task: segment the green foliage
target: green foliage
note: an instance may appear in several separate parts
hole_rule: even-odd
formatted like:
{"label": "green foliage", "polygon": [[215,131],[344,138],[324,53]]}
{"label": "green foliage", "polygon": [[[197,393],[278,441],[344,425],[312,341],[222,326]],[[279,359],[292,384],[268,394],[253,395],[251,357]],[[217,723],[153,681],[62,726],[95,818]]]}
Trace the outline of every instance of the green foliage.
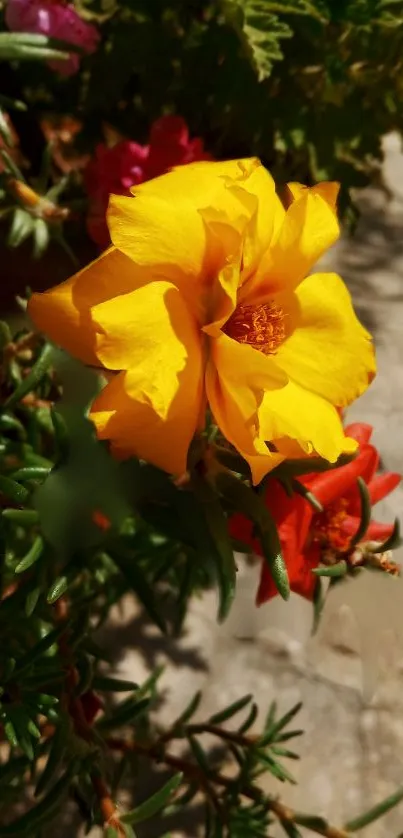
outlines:
{"label": "green foliage", "polygon": [[[36,61],[57,60],[65,60],[69,58],[69,52],[64,52],[63,49],[66,45],[61,42],[43,35],[37,34],[0,32],[0,60]],[[74,47],[72,51],[78,51]]]}
{"label": "green foliage", "polygon": [[[197,0],[166,3],[161,0],[112,0],[106,11],[100,0],[93,0],[77,7],[99,28],[103,39],[95,54],[81,59],[81,73],[68,79],[51,72],[45,62],[64,46],[41,36],[0,32],[0,54],[14,56],[20,63],[11,71],[13,82],[0,84],[0,134],[9,147],[2,150],[5,169],[0,179],[4,217],[11,220],[8,237],[9,245],[16,248],[28,237],[33,239],[33,255],[40,256],[54,238],[75,258],[67,241],[74,232],[73,219],[86,210],[79,173],[65,176],[50,166],[48,184],[36,173],[29,182],[39,201],[19,190],[16,198],[14,178],[23,181],[23,174],[17,172],[14,156],[8,154],[14,143],[4,113],[12,115],[25,106],[35,120],[39,116],[72,114],[83,120],[83,129],[76,142],[77,154],[92,153],[106,123],[137,141],[146,142],[151,123],[163,113],[177,112],[187,120],[192,134],[202,136],[210,152],[217,158],[258,155],[282,184],[291,179],[309,183],[325,179],[342,181],[341,209],[347,220],[353,220],[349,189],[366,185],[379,176],[382,136],[389,131],[402,129],[403,95],[401,59],[403,44],[403,3],[399,0],[336,0]],[[44,161],[51,159],[43,141]]]}
{"label": "green foliage", "polygon": [[282,550],[276,526],[271,514],[261,497],[244,483],[227,472],[221,472],[217,478],[217,485],[223,496],[231,505],[234,510],[243,512],[253,521],[262,547],[264,557],[267,562],[278,591],[284,599],[289,598],[290,590],[286,566],[282,554]]}
{"label": "green foliage", "polygon": [[148,819],[154,815],[162,809],[166,807],[171,797],[181,784],[183,777],[183,773],[178,773],[171,778],[161,789],[144,802],[131,811],[122,816],[121,821],[125,824],[136,824]]}
{"label": "green foliage", "polygon": [[385,814],[403,799],[403,789],[401,788],[380,803],[374,806],[371,810],[351,821],[346,826],[346,831],[355,832],[371,824]]}
{"label": "green foliage", "polygon": [[233,26],[245,48],[246,55],[250,57],[256,71],[258,80],[262,81],[270,75],[274,62],[284,57],[280,47],[281,39],[292,37],[292,29],[278,18],[270,9],[271,4],[267,3],[263,0],[232,0],[222,6],[227,22]]}

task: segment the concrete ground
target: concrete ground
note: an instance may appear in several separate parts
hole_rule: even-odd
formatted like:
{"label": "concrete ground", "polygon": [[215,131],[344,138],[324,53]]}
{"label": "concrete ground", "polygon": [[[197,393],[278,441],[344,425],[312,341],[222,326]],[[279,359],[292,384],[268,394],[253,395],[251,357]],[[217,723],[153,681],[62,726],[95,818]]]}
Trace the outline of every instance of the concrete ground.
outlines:
{"label": "concrete ground", "polygon": [[[296,807],[323,815],[340,825],[403,785],[403,581],[367,574],[360,580],[341,586],[330,599],[319,633],[311,638],[311,606],[296,597],[286,604],[277,601],[256,611],[253,601],[256,584],[256,568],[241,568],[238,594],[231,617],[222,628],[215,625],[215,600],[212,594],[194,602],[180,645],[164,641],[134,613],[131,600],[116,610],[107,638],[111,648],[122,650],[118,674],[138,680],[148,668],[164,661],[168,666],[162,682],[167,691],[166,719],[185,705],[196,689],[203,689],[204,697],[198,715],[201,719],[250,690],[264,713],[273,696],[284,710],[300,699],[304,702],[300,722],[307,732],[298,744],[302,760],[292,767],[300,785],[281,789],[285,801]],[[326,266],[338,271],[349,284],[360,316],[374,334],[378,352],[379,375],[369,391],[351,408],[348,418],[373,423],[384,468],[403,471],[403,159],[396,136],[386,138],[385,176],[394,196],[389,200],[377,189],[368,190],[358,198],[362,214],[354,237],[343,239],[326,260]],[[396,838],[402,832],[403,804],[362,833],[372,838]],[[403,513],[403,489],[399,489],[383,505],[378,515],[388,520]],[[195,838],[194,824],[185,834]],[[173,830],[172,838],[184,834]]]}

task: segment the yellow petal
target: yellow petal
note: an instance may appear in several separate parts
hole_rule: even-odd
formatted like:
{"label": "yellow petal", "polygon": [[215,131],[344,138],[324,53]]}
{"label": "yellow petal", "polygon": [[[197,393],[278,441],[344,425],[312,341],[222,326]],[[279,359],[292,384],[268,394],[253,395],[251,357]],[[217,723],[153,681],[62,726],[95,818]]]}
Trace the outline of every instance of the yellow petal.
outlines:
{"label": "yellow petal", "polygon": [[333,191],[323,186],[322,190],[317,187],[298,190],[298,197],[289,206],[278,234],[260,264],[254,279],[250,285],[248,302],[255,305],[274,293],[294,289],[310,271],[320,257],[338,239],[340,231],[336,211],[331,198]]}
{"label": "yellow petal", "polygon": [[91,415],[101,439],[110,439],[114,452],[123,457],[133,455],[146,460],[170,472],[177,474],[185,471],[188,448],[199,425],[203,396],[203,376],[201,343],[193,321],[177,289],[168,283],[156,282],[125,296],[96,307],[95,314],[98,322],[106,330],[104,337],[100,338],[99,353],[103,363],[110,368],[118,369],[127,365],[129,369],[113,378],[93,404]]}
{"label": "yellow petal", "polygon": [[241,301],[247,292],[243,290],[282,223],[284,215],[284,210],[276,193],[273,179],[263,166],[259,165],[253,168],[241,186],[228,185],[228,189],[236,193],[250,215],[248,223],[229,224],[223,222],[219,212],[214,207],[201,211],[209,230],[210,236],[216,240],[216,253],[222,252],[221,256],[216,263],[224,266],[217,271],[216,280],[210,287],[209,300],[204,330],[207,334],[217,337],[222,326],[234,311],[237,301]]}
{"label": "yellow petal", "polygon": [[167,174],[132,188],[130,192],[137,197],[147,195],[167,199],[173,207],[179,195],[185,196],[198,212],[209,208],[221,216],[224,210],[229,222],[239,228],[239,213],[242,203],[247,210],[247,216],[251,218],[259,204],[259,211],[256,215],[256,227],[260,240],[261,248],[265,249],[272,235],[273,222],[276,217],[279,226],[278,214],[281,203],[275,193],[275,184],[273,178],[257,158],[213,162],[203,161],[177,167]]}
{"label": "yellow petal", "polygon": [[243,252],[242,257],[243,265],[241,282],[245,284],[255,271],[264,255],[270,246],[272,240],[278,233],[284,219],[285,211],[276,192],[274,181],[269,172],[260,164],[252,171],[242,188],[257,199],[250,219],[244,231],[243,238]]}
{"label": "yellow petal", "polygon": [[207,322],[201,329],[208,335],[217,339],[220,335],[222,326],[230,317],[237,305],[238,293],[241,269],[242,251],[242,242],[235,230],[227,225],[220,224],[216,222],[210,222],[210,233],[217,237],[217,242],[225,243],[228,249],[228,256],[225,264],[216,274],[216,281],[212,285],[210,291],[206,296],[205,318]]}
{"label": "yellow petal", "polygon": [[138,371],[139,378],[143,378],[157,392],[162,388],[168,393],[168,403],[177,389],[178,376],[187,364],[188,357],[201,359],[201,344],[200,333],[193,318],[177,288],[169,282],[161,281],[152,281],[130,293],[102,302],[92,308],[92,318],[97,327],[97,356],[105,367],[114,370],[130,369]]}
{"label": "yellow petal", "polygon": [[[346,440],[341,420],[336,409],[324,399],[293,382],[289,382],[284,388],[266,393],[259,410],[260,435],[269,441],[277,442],[282,439],[282,444],[278,447],[285,456],[299,456],[293,444],[287,452],[286,438],[297,442],[307,454],[316,454],[331,462],[335,462],[341,454],[346,451]],[[347,450],[353,450],[349,441]]]}
{"label": "yellow petal", "polygon": [[[316,458],[317,454],[308,444],[304,443],[302,445],[288,437],[285,437],[273,440],[273,443],[277,450],[287,459],[303,459]],[[357,441],[349,437],[345,436],[343,441],[341,454],[353,454],[357,451],[358,447]],[[308,453],[308,448],[311,449]]]}
{"label": "yellow petal", "polygon": [[286,379],[276,368],[272,360],[245,344],[239,344],[224,334],[219,339],[210,341],[210,357],[206,374],[206,388],[208,401],[216,422],[225,437],[249,463],[252,473],[253,480],[256,484],[272,469],[282,461],[285,457],[270,452],[259,432],[258,410],[266,390],[272,391],[285,385]]}
{"label": "yellow petal", "polygon": [[42,331],[54,342],[85,363],[92,365],[98,365],[96,350],[96,327],[91,316],[91,307],[111,297],[127,293],[145,281],[144,273],[140,272],[126,256],[112,247],[100,257],[67,281],[44,293],[34,293],[28,303],[28,313],[37,328]]}
{"label": "yellow petal", "polygon": [[[195,429],[194,407],[188,401],[184,404],[184,391],[180,392],[172,403],[166,419],[162,419],[156,412],[145,394],[141,393],[135,370],[117,374],[101,393],[92,406],[90,417],[96,426],[98,437],[104,440],[110,440],[112,453],[116,456],[124,459],[133,456],[143,459],[173,474],[182,474],[186,469],[188,449]],[[199,398],[199,393],[194,393],[195,401]]]}
{"label": "yellow petal", "polygon": [[[257,168],[263,168],[258,158],[245,158],[222,161],[200,161],[174,167],[170,172],[138,185],[134,185],[130,190],[133,195],[150,194],[167,196],[169,189],[173,199],[172,191],[177,185],[183,191],[187,190],[189,197],[197,207],[209,205],[216,192],[218,178],[222,179],[226,185],[231,185],[235,180],[240,183],[248,181],[251,176]],[[174,181],[170,176],[174,174]]]}
{"label": "yellow petal", "polygon": [[[220,278],[220,271],[232,259],[234,250],[233,235],[245,236],[244,262],[248,262],[248,269],[259,260],[272,234],[274,209],[277,205],[273,180],[257,159],[229,161],[224,163],[202,162],[183,166],[133,189],[135,198],[111,196],[108,219],[112,242],[138,264],[152,266],[160,276],[177,284],[190,303],[198,304],[197,313],[201,321],[217,319],[211,310],[205,315],[200,308]],[[217,226],[229,230],[224,237],[217,237]]]}
{"label": "yellow petal", "polygon": [[319,195],[326,200],[333,210],[336,210],[337,204],[337,199],[340,189],[340,184],[336,182],[328,182],[324,181],[317,184],[313,187],[309,187],[295,182],[291,182],[286,185],[291,195],[293,200],[297,200],[304,195],[307,189],[309,189],[311,193]]}
{"label": "yellow petal", "polygon": [[132,189],[135,198],[111,196],[108,214],[108,222],[113,243],[138,264],[157,265],[161,266],[167,279],[184,276],[195,279],[209,271],[209,255],[206,248],[206,228],[200,211],[213,208],[220,218],[227,219],[229,223],[238,222],[240,213],[245,222],[249,214],[237,196],[230,187],[242,183],[246,177],[245,170],[256,167],[257,161],[229,161],[225,163],[203,162],[182,166]]}
{"label": "yellow petal", "polygon": [[346,406],[363,393],[375,374],[376,368],[371,337],[358,321],[353,308],[350,295],[341,278],[335,274],[318,274],[307,277],[297,288],[295,294],[299,309],[298,313],[293,315],[293,329],[276,354],[276,361],[293,381],[319,395],[338,407]]}

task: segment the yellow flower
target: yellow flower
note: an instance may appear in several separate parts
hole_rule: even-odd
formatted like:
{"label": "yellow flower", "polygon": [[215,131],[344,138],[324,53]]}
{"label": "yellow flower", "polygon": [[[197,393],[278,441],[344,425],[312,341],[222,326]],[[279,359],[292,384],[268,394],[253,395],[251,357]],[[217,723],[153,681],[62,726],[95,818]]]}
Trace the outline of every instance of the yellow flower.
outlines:
{"label": "yellow flower", "polygon": [[339,276],[320,273],[305,277],[318,258],[339,236],[335,207],[338,186],[326,183],[310,189],[290,183],[291,204],[286,212],[276,194],[272,178],[256,158],[219,163],[207,162],[186,165],[133,189],[134,198],[111,196],[108,220],[113,246],[76,276],[45,294],[33,294],[28,307],[34,322],[56,342],[86,363],[116,372],[93,404],[91,415],[100,438],[109,440],[119,456],[137,455],[176,475],[185,471],[189,443],[202,426],[207,402],[222,433],[249,462],[256,483],[284,458],[315,453],[332,462],[355,444],[345,439],[337,410],[364,392],[375,369],[370,337],[355,317],[348,292]]}

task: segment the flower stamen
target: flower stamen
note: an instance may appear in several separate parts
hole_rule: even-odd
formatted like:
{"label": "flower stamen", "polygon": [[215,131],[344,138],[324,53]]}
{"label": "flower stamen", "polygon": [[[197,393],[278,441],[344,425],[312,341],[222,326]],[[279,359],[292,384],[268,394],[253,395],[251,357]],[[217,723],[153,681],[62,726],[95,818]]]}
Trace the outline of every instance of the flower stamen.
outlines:
{"label": "flower stamen", "polygon": [[312,528],[312,540],[320,543],[323,548],[327,548],[342,552],[348,549],[351,540],[351,536],[345,534],[342,529],[343,523],[347,516],[347,510],[348,502],[346,498],[340,498],[314,517]]}
{"label": "flower stamen", "polygon": [[245,343],[266,354],[273,354],[284,340],[286,336],[284,321],[285,317],[283,309],[273,302],[256,306],[239,304],[225,325],[224,332],[239,343]]}

